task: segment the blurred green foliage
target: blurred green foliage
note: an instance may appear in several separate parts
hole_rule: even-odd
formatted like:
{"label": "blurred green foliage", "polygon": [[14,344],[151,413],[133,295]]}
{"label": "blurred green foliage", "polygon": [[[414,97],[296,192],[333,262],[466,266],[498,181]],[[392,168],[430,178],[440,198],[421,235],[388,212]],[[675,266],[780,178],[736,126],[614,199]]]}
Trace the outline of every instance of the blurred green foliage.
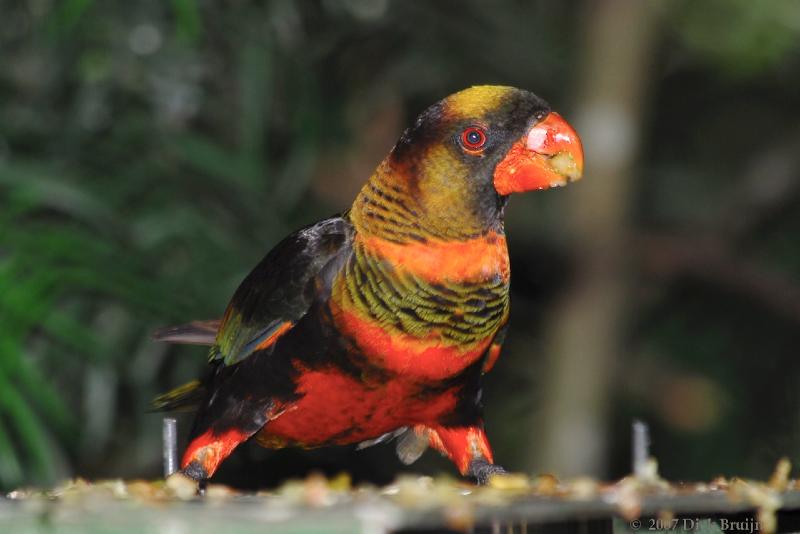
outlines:
{"label": "blurred green foliage", "polygon": [[687,2],[671,12],[676,22],[675,29],[689,49],[710,61],[711,65],[737,77],[757,75],[772,67],[780,66],[788,54],[796,53],[800,7],[796,2],[781,0],[769,0],[761,2],[753,2],[745,0],[713,0],[709,2]]}
{"label": "blurred green foliage", "polygon": [[[562,108],[568,105],[581,50],[582,2],[398,2],[386,0],[105,2],[89,0],[4,1],[0,13],[0,488],[51,480],[71,474],[132,476],[159,472],[159,417],[145,414],[148,401],[158,392],[197,374],[205,362],[201,349],[160,347],[149,340],[148,331],[167,323],[218,316],[238,282],[278,238],[294,228],[347,206],[324,188],[343,175],[327,163],[364,149],[358,126],[370,122],[359,115],[395,102],[403,122],[443,95],[470,84],[500,82],[531,88]],[[676,2],[668,4],[649,106],[632,227],[727,234],[739,210],[749,210],[747,182],[761,173],[797,179],[800,13],[795,2]],[[792,390],[799,318],[740,295],[740,291],[691,274],[640,284],[643,297],[633,331],[631,382],[652,366],[669,395],[686,395],[686,390],[670,390],[686,376],[703,376],[699,394],[715,398],[714,426],[669,419],[674,408],[621,378],[615,472],[625,463],[626,420],[635,413],[652,419],[666,446],[658,451],[680,476],[707,476],[709,469],[727,469],[752,452],[767,409],[795,421],[796,398],[770,398],[770,376],[779,373],[781,387]],[[570,251],[544,229],[559,225],[556,210],[535,200],[511,218],[519,233],[514,260],[516,331],[488,392],[501,455],[521,461],[526,449],[519,425],[507,424],[534,409],[536,399],[513,391],[532,389],[535,373],[519,375],[536,343],[529,328],[569,271]],[[798,188],[792,186],[731,244],[732,258],[755,258],[800,284]],[[796,423],[777,429],[783,445],[797,441]],[[721,439],[733,446],[727,454],[714,453]],[[349,189],[367,176],[352,176],[340,188]],[[382,155],[376,149],[365,157],[375,165]]]}

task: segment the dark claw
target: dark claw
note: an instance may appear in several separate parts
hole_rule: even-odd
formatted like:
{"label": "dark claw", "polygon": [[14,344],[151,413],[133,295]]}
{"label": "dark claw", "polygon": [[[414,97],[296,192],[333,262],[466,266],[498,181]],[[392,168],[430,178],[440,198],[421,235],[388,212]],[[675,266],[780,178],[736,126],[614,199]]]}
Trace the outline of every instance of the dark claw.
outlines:
{"label": "dark claw", "polygon": [[478,484],[483,485],[487,484],[492,475],[497,474],[505,474],[507,472],[502,466],[490,463],[484,459],[477,459],[470,462],[469,475],[475,478]]}
{"label": "dark claw", "polygon": [[199,481],[203,481],[209,478],[208,474],[205,469],[198,461],[194,460],[185,467],[182,471],[185,475],[195,480]]}

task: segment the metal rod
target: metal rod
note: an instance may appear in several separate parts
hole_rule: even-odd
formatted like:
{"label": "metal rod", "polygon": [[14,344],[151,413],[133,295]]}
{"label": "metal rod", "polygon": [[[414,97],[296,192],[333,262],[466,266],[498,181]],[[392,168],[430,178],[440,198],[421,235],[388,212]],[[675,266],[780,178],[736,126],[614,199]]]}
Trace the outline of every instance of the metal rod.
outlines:
{"label": "metal rod", "polygon": [[647,464],[650,457],[650,443],[649,428],[647,424],[637,419],[632,422],[632,469],[635,476],[646,476],[647,468]]}
{"label": "metal rod", "polygon": [[163,467],[165,479],[177,470],[177,422],[175,418],[164,417],[163,422],[162,432],[163,448]]}

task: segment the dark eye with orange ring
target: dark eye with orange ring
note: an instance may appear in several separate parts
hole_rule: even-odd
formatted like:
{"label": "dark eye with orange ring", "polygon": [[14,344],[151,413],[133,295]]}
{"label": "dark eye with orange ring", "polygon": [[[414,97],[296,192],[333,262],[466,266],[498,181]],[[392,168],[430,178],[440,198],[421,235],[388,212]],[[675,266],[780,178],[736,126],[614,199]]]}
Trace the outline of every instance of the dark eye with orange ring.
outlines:
{"label": "dark eye with orange ring", "polygon": [[484,130],[478,127],[469,127],[462,132],[461,137],[461,142],[463,146],[467,151],[474,152],[482,150],[487,140],[487,137]]}

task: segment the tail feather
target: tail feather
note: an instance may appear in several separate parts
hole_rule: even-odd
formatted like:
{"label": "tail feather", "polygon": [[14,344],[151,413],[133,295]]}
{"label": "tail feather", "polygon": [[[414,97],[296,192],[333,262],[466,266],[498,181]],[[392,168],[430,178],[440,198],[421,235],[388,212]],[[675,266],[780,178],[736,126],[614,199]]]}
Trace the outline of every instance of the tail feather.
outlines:
{"label": "tail feather", "polygon": [[221,323],[220,319],[195,321],[186,324],[162,328],[152,333],[152,339],[164,342],[183,344],[213,345]]}
{"label": "tail feather", "polygon": [[193,380],[168,392],[158,396],[151,402],[152,411],[195,411],[205,396],[206,390],[202,383],[198,380]]}

